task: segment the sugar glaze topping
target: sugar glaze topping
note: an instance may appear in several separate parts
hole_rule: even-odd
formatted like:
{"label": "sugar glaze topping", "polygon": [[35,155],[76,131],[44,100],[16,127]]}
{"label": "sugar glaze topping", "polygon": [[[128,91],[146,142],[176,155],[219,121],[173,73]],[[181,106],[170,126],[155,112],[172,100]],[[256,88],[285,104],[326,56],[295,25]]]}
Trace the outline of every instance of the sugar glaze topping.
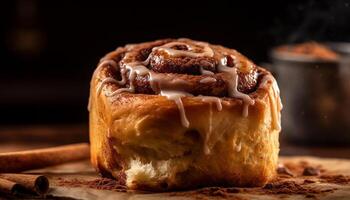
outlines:
{"label": "sugar glaze topping", "polygon": [[[201,95],[195,96],[185,91],[184,87],[188,86],[188,81],[181,79],[172,77],[165,73],[158,73],[153,71],[147,67],[150,63],[152,55],[156,52],[162,52],[171,57],[189,57],[193,58],[204,57],[215,58],[220,61],[216,65],[217,72],[223,74],[223,79],[227,86],[227,93],[228,97],[241,99],[243,103],[243,107],[242,114],[244,117],[248,116],[249,106],[254,104],[254,100],[248,95],[237,90],[239,78],[237,70],[237,67],[228,66],[227,54],[215,53],[208,43],[200,42],[182,42],[181,39],[177,42],[171,42],[158,46],[152,48],[147,58],[143,61],[136,61],[132,58],[135,56],[135,52],[126,52],[119,66],[113,61],[103,59],[99,66],[106,65],[108,64],[120,69],[121,76],[121,80],[116,80],[110,77],[106,78],[100,82],[97,91],[98,95],[105,84],[116,83],[123,87],[105,95],[108,96],[112,96],[124,92],[135,93],[135,87],[134,83],[137,76],[143,76],[147,77],[151,88],[157,94],[173,101],[178,107],[182,125],[188,129],[190,126],[190,122],[187,117],[185,108],[183,102],[183,98],[190,97],[209,103],[210,105],[214,103],[218,111],[222,111],[222,99],[218,97]],[[200,75],[207,75],[198,82],[201,83],[213,83],[218,82],[214,76],[215,72],[200,67]],[[238,59],[231,55],[228,55],[232,57],[236,65],[241,64]],[[180,50],[173,47],[182,46],[186,47],[186,50]],[[129,49],[135,47],[130,45]]]}

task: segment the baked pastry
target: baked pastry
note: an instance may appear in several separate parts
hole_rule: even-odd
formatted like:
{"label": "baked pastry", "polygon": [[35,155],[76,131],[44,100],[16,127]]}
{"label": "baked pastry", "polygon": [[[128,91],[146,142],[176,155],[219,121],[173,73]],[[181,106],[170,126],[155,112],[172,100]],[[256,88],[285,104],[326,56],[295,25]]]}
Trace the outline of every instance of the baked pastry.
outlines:
{"label": "baked pastry", "polygon": [[152,42],[128,45],[119,48],[102,58],[92,77],[89,108],[90,112],[90,126],[91,158],[93,166],[103,175],[125,180],[126,185],[131,189],[162,191],[177,189],[187,189],[196,187],[217,185],[224,186],[261,186],[275,176],[279,148],[280,116],[281,106],[278,87],[276,81],[268,71],[257,66],[237,51],[220,46],[187,39],[166,39]]}

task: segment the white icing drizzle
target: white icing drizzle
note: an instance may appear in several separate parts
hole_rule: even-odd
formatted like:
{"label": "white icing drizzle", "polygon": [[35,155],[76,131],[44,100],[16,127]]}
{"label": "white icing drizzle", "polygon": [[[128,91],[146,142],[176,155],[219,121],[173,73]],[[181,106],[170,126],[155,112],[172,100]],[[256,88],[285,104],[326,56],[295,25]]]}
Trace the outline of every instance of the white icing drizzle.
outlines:
{"label": "white icing drizzle", "polygon": [[160,95],[163,96],[167,97],[167,99],[175,101],[176,104],[179,110],[181,118],[181,122],[184,127],[188,128],[190,124],[189,121],[186,116],[185,111],[182,100],[181,98],[187,96],[192,96],[191,94],[183,92],[167,90],[161,90],[161,91]]}
{"label": "white icing drizzle", "polygon": [[122,79],[123,80],[119,81],[119,84],[122,85],[126,84],[126,69],[124,68],[123,67],[120,71]]}
{"label": "white icing drizzle", "polygon": [[176,78],[175,79],[170,75],[169,74],[155,73],[151,71],[149,73],[149,77],[150,85],[154,92],[160,93],[160,91],[166,89],[164,90],[169,89],[173,91],[181,91],[185,85],[186,86],[188,83],[188,82],[184,80]]}
{"label": "white icing drizzle", "polygon": [[211,106],[211,103],[215,103],[217,107],[217,110],[220,111],[222,110],[222,103],[221,98],[213,96],[204,96],[200,95],[196,97],[194,97],[200,99],[201,101],[210,103]]}
{"label": "white icing drizzle", "polygon": [[[114,60],[110,59],[108,59],[102,58],[100,61],[99,65],[98,65],[93,74],[93,76],[94,78],[96,74],[100,69],[100,68],[106,65],[110,65],[117,69],[118,69],[118,65],[117,64]],[[88,105],[87,109],[88,109],[89,113],[91,109],[91,96],[89,96]],[[98,87],[97,90],[97,94],[101,93],[100,92],[100,91],[105,83],[101,83]],[[104,80],[101,81],[104,82]],[[110,78],[105,78],[108,79]],[[113,79],[112,77],[111,79]]]}
{"label": "white icing drizzle", "polygon": [[206,135],[205,134],[205,139],[203,147],[204,148],[203,150],[205,155],[209,155],[211,151],[208,145],[209,140],[212,133],[213,128],[212,121],[213,113],[212,109],[212,105],[210,102],[209,107],[209,114],[208,131]]}
{"label": "white icing drizzle", "polygon": [[200,67],[200,73],[204,75],[214,75],[214,72],[207,70],[203,69],[203,67]]}
{"label": "white icing drizzle", "polygon": [[108,83],[117,83],[118,85],[118,81],[113,78],[109,77],[108,77],[104,79],[100,82],[100,83],[96,90],[96,94],[99,95],[104,85]]}
{"label": "white icing drizzle", "polygon": [[[98,95],[99,95],[104,85],[108,83],[118,83],[120,84],[121,82],[114,79],[115,78],[108,77],[104,79],[103,79],[97,88],[96,92],[97,94]],[[95,71],[94,73],[96,73],[97,69],[98,69],[106,65],[110,65],[117,69],[118,68],[117,64],[114,60],[108,59],[104,59],[102,58],[99,65]]]}
{"label": "white icing drizzle", "polygon": [[218,67],[218,71],[220,72],[224,72],[228,77],[225,81],[228,86],[228,95],[231,97],[242,99],[244,104],[243,111],[243,116],[246,117],[248,116],[248,109],[249,105],[254,105],[254,103],[255,103],[253,99],[249,97],[249,95],[239,92],[237,88],[238,84],[238,79],[237,68],[235,67],[228,67],[226,57],[222,57],[224,58],[221,58]]}
{"label": "white icing drizzle", "polygon": [[[143,65],[139,62],[134,62],[132,63],[126,64],[125,67],[129,72],[129,88],[122,88],[118,89],[110,94],[106,95],[108,96],[112,96],[119,93],[123,92],[127,92],[134,93],[135,91],[134,81],[137,75],[145,75],[149,74],[150,70]],[[125,84],[126,77],[126,73],[123,73],[122,71],[122,81],[119,82]]]}
{"label": "white icing drizzle", "polygon": [[242,144],[240,141],[239,143],[235,145],[235,150],[238,152],[242,151],[241,150]]}
{"label": "white icing drizzle", "polygon": [[[203,47],[203,52],[199,53],[195,52],[192,52],[195,50],[194,46],[190,45],[186,44],[188,43],[178,42],[171,42],[159,47],[155,47],[151,50],[159,50],[163,51],[172,56],[177,57],[183,56],[194,57],[212,57],[214,54],[213,50],[211,49],[207,43],[199,42],[195,42],[196,45]],[[188,51],[173,49],[170,47],[179,46],[177,45],[182,45],[187,47]]]}
{"label": "white icing drizzle", "polygon": [[[282,110],[283,106],[281,102],[279,88],[277,82],[272,75],[265,75],[261,81],[260,88],[265,89],[269,92],[268,93],[270,104],[271,111],[272,123],[273,128],[277,130],[281,130],[281,127],[280,122],[281,118],[280,111]],[[269,90],[268,85],[268,84],[272,84],[272,90]],[[277,107],[275,106],[276,104],[277,106]]]}
{"label": "white icing drizzle", "polygon": [[[129,82],[129,88],[120,88],[106,96],[111,96],[123,92],[128,92],[135,93],[135,88],[134,83],[135,79],[138,75],[143,76],[148,76],[151,88],[160,95],[174,101],[179,110],[181,118],[181,122],[184,127],[188,128],[190,124],[187,118],[182,100],[182,97],[189,96],[194,96],[183,91],[183,86],[187,84],[187,82],[181,79],[174,79],[166,74],[156,73],[153,72],[146,67],[149,63],[151,56],[154,51],[163,51],[174,57],[182,56],[195,57],[213,57],[214,53],[207,43],[199,42],[194,42],[194,45],[181,42],[171,42],[162,46],[154,47],[146,60],[141,62],[136,62],[124,63],[120,70],[122,79],[121,81],[116,81],[111,78],[102,80],[102,81],[97,90],[98,94],[100,92],[104,84],[109,83],[114,83],[116,82],[121,85],[125,85],[128,78]],[[248,106],[254,104],[254,101],[247,95],[238,91],[237,87],[238,83],[237,67],[228,67],[227,64],[226,56],[223,56],[220,60],[218,67],[218,71],[226,75],[225,81],[228,86],[228,93],[230,97],[242,99],[244,104],[243,109],[243,116],[248,116]],[[220,112],[222,109],[222,103],[220,98],[211,96],[197,96],[204,102],[215,103]],[[199,81],[202,83],[208,83],[218,81],[212,77],[206,77]],[[99,67],[107,63],[117,67],[117,64],[112,60],[103,60],[99,66]],[[174,49],[170,48],[178,45],[183,45],[187,47],[187,51]],[[201,74],[211,75],[215,74],[213,72],[200,68]],[[131,60],[133,54],[129,52],[125,55],[124,60]],[[127,77],[127,72],[130,75]]]}
{"label": "white icing drizzle", "polygon": [[111,132],[109,127],[107,130],[107,137],[110,138],[111,136]]}
{"label": "white icing drizzle", "polygon": [[202,79],[198,82],[206,84],[207,83],[215,83],[217,80],[215,78],[211,77],[206,77]]}

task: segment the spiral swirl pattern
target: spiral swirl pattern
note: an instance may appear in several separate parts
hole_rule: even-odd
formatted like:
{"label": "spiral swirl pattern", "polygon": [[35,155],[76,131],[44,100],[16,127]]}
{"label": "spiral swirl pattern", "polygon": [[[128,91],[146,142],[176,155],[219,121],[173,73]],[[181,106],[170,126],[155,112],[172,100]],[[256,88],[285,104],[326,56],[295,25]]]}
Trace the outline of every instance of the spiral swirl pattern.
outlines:
{"label": "spiral swirl pattern", "polygon": [[244,102],[246,108],[243,112],[244,116],[248,115],[248,106],[254,104],[254,101],[248,94],[256,89],[259,75],[259,71],[257,66],[241,54],[234,50],[217,45],[213,45],[203,42],[186,39],[167,39],[145,43],[128,45],[106,55],[100,62],[99,67],[107,65],[112,66],[116,72],[112,77],[107,77],[103,79],[97,91],[100,92],[105,84],[112,83],[118,85],[118,89],[107,95],[112,96],[125,92],[144,94],[154,94],[164,96],[171,100],[174,100],[180,110],[182,123],[186,128],[189,125],[181,99],[183,97],[189,96],[202,99],[202,101],[216,103],[219,111],[222,106],[220,97],[238,98]]}

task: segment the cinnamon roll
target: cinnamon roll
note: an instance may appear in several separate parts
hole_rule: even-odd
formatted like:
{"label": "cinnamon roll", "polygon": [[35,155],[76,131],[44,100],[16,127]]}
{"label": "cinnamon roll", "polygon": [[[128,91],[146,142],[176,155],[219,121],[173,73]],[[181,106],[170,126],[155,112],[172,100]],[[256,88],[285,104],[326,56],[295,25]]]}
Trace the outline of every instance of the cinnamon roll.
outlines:
{"label": "cinnamon roll", "polygon": [[163,191],[177,189],[186,189],[204,186],[261,186],[274,177],[276,168],[279,149],[280,116],[281,106],[278,86],[270,72],[258,66],[235,50],[203,42],[186,39],[167,39],[137,44],[131,44],[119,48],[102,58],[92,77],[89,103],[90,121],[91,160],[94,167],[104,176],[109,176],[124,180],[129,189]]}

